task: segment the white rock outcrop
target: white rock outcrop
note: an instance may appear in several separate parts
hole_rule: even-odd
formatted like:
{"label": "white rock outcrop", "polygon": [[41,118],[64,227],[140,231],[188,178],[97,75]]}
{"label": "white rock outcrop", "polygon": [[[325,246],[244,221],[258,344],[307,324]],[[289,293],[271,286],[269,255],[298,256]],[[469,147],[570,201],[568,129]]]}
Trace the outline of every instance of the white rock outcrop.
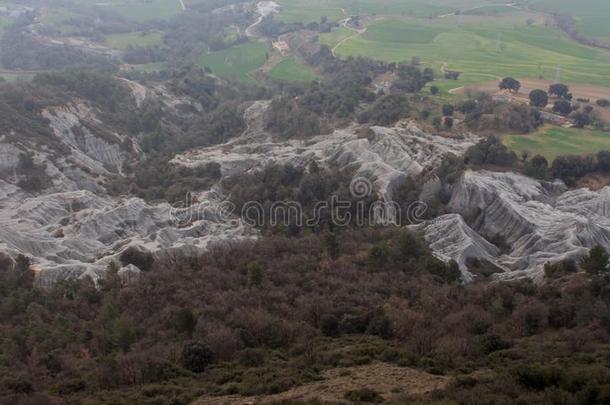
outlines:
{"label": "white rock outcrop", "polygon": [[392,183],[398,179],[421,173],[426,168],[437,167],[441,162],[444,155],[448,153],[460,155],[481,138],[468,134],[458,138],[450,138],[426,133],[411,122],[404,121],[391,128],[379,127],[372,127],[372,133],[365,137],[358,133],[358,126],[335,130],[332,134],[314,136],[306,139],[295,139],[284,141],[275,140],[273,136],[264,130],[263,116],[269,105],[265,100],[254,104],[246,111],[246,121],[249,128],[240,136],[225,144],[196,150],[174,157],[173,164],[194,167],[212,162],[218,163],[224,176],[234,175],[261,168],[270,163],[289,164],[304,167],[314,161],[323,166],[331,166],[338,169],[351,169],[358,175],[371,179],[382,194],[390,192]]}
{"label": "white rock outcrop", "polygon": [[[438,257],[445,260],[454,259],[460,264],[466,278],[470,278],[464,262],[469,257],[487,259],[505,272],[495,275],[499,278],[529,277],[542,278],[544,263],[567,259],[578,259],[592,247],[600,244],[610,251],[610,187],[595,191],[581,189],[568,191],[562,183],[541,182],[518,174],[482,171],[465,173],[455,188],[449,205],[454,214],[444,216],[418,226]],[[510,248],[508,253],[501,254],[483,237],[503,239]]]}

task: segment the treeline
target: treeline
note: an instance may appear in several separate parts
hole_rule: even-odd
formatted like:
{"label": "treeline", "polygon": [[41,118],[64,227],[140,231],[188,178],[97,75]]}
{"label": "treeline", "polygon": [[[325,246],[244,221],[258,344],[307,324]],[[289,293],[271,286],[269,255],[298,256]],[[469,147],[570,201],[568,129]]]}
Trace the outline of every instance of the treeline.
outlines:
{"label": "treeline", "polygon": [[588,272],[575,270],[538,285],[526,280],[488,284],[459,285],[455,264],[446,265],[433,257],[424,242],[406,230],[366,228],[327,234],[305,234],[298,238],[273,237],[215,247],[199,258],[172,255],[155,260],[137,283],[130,283],[116,274],[117,266],[110,266],[108,276],[96,289],[88,279],[65,281],[46,291],[34,288],[27,258],[0,259],[0,394],[4,402],[54,403],[59,401],[130,403],[162,402],[189,403],[203,395],[263,395],[281,392],[320,378],[323,371],[381,361],[450,376],[452,383],[442,390],[426,394],[403,393],[402,403],[444,401],[474,404],[522,402],[527,403],[555,403],[553,397],[575,404],[603,403],[607,399],[610,374],[608,363],[610,284],[607,253],[593,253],[582,261]]}
{"label": "treeline", "polygon": [[495,166],[511,168],[523,172],[527,175],[542,180],[549,180],[557,178],[562,180],[568,185],[573,187],[580,178],[593,173],[610,173],[610,151],[601,151],[594,155],[577,155],[557,156],[550,165],[546,157],[539,155],[529,156],[525,151],[520,158],[512,151],[507,148],[497,136],[491,136],[481,141],[466,152],[463,162],[476,166]]}

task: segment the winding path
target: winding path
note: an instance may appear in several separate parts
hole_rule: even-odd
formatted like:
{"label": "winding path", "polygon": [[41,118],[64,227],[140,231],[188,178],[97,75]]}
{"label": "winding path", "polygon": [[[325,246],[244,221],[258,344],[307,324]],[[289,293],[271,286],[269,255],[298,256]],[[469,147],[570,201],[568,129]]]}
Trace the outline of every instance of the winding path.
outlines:
{"label": "winding path", "polygon": [[331,50],[332,54],[336,57],[336,50],[342,45],[349,40],[354,39],[362,35],[367,32],[367,27],[360,29],[353,28],[348,26],[350,18],[347,14],[346,10],[344,8],[340,8],[340,9],[346,18],[341,21],[342,27],[349,29],[355,33],[339,41]]}

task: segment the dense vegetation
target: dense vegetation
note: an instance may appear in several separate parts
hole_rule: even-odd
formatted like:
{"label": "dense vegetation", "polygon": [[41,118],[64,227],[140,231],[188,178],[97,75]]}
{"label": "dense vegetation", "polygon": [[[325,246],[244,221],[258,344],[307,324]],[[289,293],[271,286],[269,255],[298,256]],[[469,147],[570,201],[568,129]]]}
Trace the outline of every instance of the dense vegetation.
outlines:
{"label": "dense vegetation", "polygon": [[158,259],[137,283],[125,284],[111,267],[109,277],[96,289],[89,280],[65,281],[48,290],[34,289],[24,256],[14,262],[3,256],[1,269],[0,320],[0,380],[4,401],[48,402],[58,398],[119,403],[187,402],[203,395],[276,393],[316,379],[322,370],[380,360],[451,376],[454,382],[433,396],[468,403],[506,402],[516,398],[526,402],[551,401],[559,396],[571,403],[602,403],[607,399],[610,374],[606,360],[610,321],[607,316],[610,297],[607,270],[608,255],[603,252],[584,259],[582,273],[575,264],[566,273],[548,272],[553,278],[539,287],[527,281],[459,286],[455,270],[433,259],[425,245],[406,230],[367,229],[289,239],[276,237],[215,248],[199,258],[172,256]]}
{"label": "dense vegetation", "polygon": [[[6,28],[0,43],[5,69],[62,70],[37,74],[30,83],[0,83],[0,134],[21,151],[14,173],[0,173],[28,193],[40,193],[52,185],[45,161],[60,158],[65,151],[41,114],[43,110],[78,100],[92,108],[101,125],[89,123],[87,129],[109,143],[121,143],[122,152],[130,152],[122,170],[102,184],[111,195],[134,195],[153,201],[181,202],[187,193],[208,190],[215,184],[240,211],[253,201],[263,208],[259,240],[212,245],[206,253],[186,255],[175,251],[155,253],[127,247],[109,267],[105,280],[64,280],[45,290],[35,286],[31,259],[20,254],[13,258],[0,253],[0,403],[186,404],[200,397],[271,395],[320,380],[325,371],[382,362],[448,378],[446,387],[424,394],[403,393],[397,403],[457,403],[461,404],[520,403],[602,404],[610,402],[610,278],[608,253],[598,245],[579,261],[549,262],[544,266],[544,280],[488,283],[497,268],[485,260],[466,258],[476,282],[464,285],[458,263],[438,260],[420,235],[407,228],[371,224],[370,206],[382,198],[373,192],[359,200],[348,189],[354,173],[312,164],[304,169],[278,163],[224,179],[218,162],[187,168],[170,163],[175,156],[190,149],[224,144],[248,129],[244,113],[254,100],[271,100],[263,124],[278,140],[304,139],[354,124],[364,140],[374,125],[391,126],[408,117],[425,130],[449,138],[470,130],[485,136],[462,157],[447,156],[436,171],[392,183],[392,196],[406,221],[411,203],[419,200],[425,180],[438,177],[438,188],[430,193],[425,220],[446,212],[452,187],[466,169],[514,170],[542,180],[562,179],[570,186],[590,173],[610,174],[610,151],[588,156],[561,156],[551,162],[541,155],[515,154],[494,133],[528,134],[542,126],[544,111],[552,99],[552,110],[581,128],[601,124],[588,100],[574,100],[567,85],[557,84],[529,93],[530,106],[499,100],[482,93],[450,98],[433,71],[414,57],[410,63],[381,62],[361,57],[340,59],[328,45],[317,46],[317,35],[363,27],[359,17],[349,18],[343,27],[325,17],[304,23],[266,17],[255,30],[271,38],[302,31],[308,36],[294,60],[308,64],[313,80],[296,83],[260,80],[256,86],[219,78],[220,73],[188,66],[190,61],[249,41],[247,30],[257,17],[240,0],[207,0],[188,3],[189,12],[165,20],[136,22],[84,6],[58,26],[38,21],[40,15],[26,14]],[[137,100],[129,83],[116,77],[116,59],[40,40],[34,26],[50,37],[77,35],[99,43],[109,34],[159,33],[157,45],[126,45],[119,59],[135,64],[165,62],[169,69],[154,73],[120,73],[143,84],[157,96]],[[368,226],[339,226],[332,220],[334,199],[350,203],[349,214]],[[344,392],[344,398],[352,403],[383,401],[373,385]],[[301,210],[272,223],[273,203],[285,201],[300,203]],[[522,83],[508,75],[498,84],[507,94],[519,92]],[[431,30],[399,30],[394,32],[414,41],[427,39]],[[143,271],[139,276],[120,276],[118,269],[131,263]],[[375,26],[346,44],[385,34]],[[447,80],[458,80],[461,73],[441,68]],[[502,251],[507,242],[488,237]],[[610,104],[602,98],[595,103],[602,109]]]}

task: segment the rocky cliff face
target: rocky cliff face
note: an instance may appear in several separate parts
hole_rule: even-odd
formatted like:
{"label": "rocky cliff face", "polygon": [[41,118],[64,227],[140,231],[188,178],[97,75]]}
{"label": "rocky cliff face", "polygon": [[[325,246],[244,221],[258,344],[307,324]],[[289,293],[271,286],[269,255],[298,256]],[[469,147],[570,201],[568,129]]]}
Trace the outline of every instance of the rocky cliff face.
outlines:
{"label": "rocky cliff face", "polygon": [[[472,277],[465,263],[466,258],[478,258],[490,261],[502,271],[494,276],[500,278],[529,277],[542,278],[544,264],[549,261],[553,262],[565,259],[578,259],[597,243],[610,250],[610,219],[608,205],[610,201],[610,187],[596,192],[585,189],[567,191],[562,183],[541,182],[518,174],[482,171],[465,173],[455,189],[449,206],[454,213],[418,226],[440,259],[455,259],[461,266],[466,278]],[[484,238],[495,241],[500,240],[508,249],[502,253]]]}

